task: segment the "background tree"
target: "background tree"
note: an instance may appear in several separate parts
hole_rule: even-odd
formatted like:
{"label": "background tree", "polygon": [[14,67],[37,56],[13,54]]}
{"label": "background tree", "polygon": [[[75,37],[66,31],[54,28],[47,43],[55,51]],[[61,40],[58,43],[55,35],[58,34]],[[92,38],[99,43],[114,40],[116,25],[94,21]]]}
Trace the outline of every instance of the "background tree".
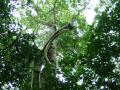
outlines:
{"label": "background tree", "polygon": [[[33,34],[26,34],[28,33],[23,34],[21,31],[21,27],[19,23],[19,22],[14,21],[14,19],[11,14],[12,14],[14,9],[15,9],[14,5],[10,4],[9,0],[2,0],[4,1],[0,1],[0,8],[1,6],[0,13],[0,21],[1,19],[0,25],[1,29],[0,27],[0,88],[1,90],[5,87],[2,87],[7,84],[8,89],[12,88],[11,87],[11,83],[14,87],[22,87],[26,82],[30,80],[30,73],[31,73],[30,69],[31,63],[29,63],[33,60],[35,60],[40,57],[40,50],[34,44],[30,43],[33,42],[34,38],[35,38]],[[11,1],[12,3],[12,0]]]}
{"label": "background tree", "polygon": [[[83,60],[84,62],[87,66],[86,69],[88,73],[89,70],[89,75],[87,72],[84,76],[85,81],[88,86],[92,89],[92,88],[101,89],[106,89],[115,90],[113,89],[119,90],[120,88],[119,79],[120,81],[119,76],[120,74],[118,73],[119,71],[119,53],[120,47],[119,38],[120,34],[119,25],[119,12],[120,12],[118,8],[119,8],[119,5],[120,1],[116,1],[116,2],[111,4],[113,5],[111,6],[106,7],[106,10],[96,17],[96,22],[98,22],[94,24],[92,28],[93,30],[92,29],[93,34],[91,36],[88,44],[87,49],[85,56]],[[90,79],[92,80],[89,80]]]}

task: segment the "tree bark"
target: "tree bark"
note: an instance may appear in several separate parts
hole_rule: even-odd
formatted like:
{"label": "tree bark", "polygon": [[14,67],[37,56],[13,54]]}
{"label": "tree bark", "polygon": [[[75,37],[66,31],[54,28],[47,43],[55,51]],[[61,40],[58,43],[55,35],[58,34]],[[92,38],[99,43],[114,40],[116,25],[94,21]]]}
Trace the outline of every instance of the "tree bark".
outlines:
{"label": "tree bark", "polygon": [[32,75],[31,80],[32,78],[31,83],[31,90],[40,90],[41,87],[40,82],[40,76],[41,68],[40,70],[41,64],[40,66],[40,61],[37,61],[37,60],[33,62],[33,68]]}
{"label": "tree bark", "polygon": [[[44,81],[42,83],[41,79],[44,80],[44,76],[42,78],[41,76],[41,72],[42,74],[41,68],[43,64],[41,63],[42,59],[44,58],[41,58],[41,60],[38,60],[34,61],[33,66],[33,70],[31,80],[32,78],[31,83],[31,90],[43,90],[44,86],[43,83],[44,85]],[[56,61],[56,45],[54,40],[53,42],[51,42],[48,48],[48,51],[47,56],[50,62],[55,65]],[[50,33],[49,36],[50,38],[51,36],[52,35],[53,35],[55,31],[54,28],[51,28],[51,32],[48,33]]]}

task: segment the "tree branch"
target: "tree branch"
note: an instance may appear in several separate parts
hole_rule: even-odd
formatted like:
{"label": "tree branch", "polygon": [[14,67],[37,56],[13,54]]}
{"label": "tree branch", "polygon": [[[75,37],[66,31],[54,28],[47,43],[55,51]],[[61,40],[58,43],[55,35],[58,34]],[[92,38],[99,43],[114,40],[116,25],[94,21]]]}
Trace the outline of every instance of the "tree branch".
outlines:
{"label": "tree branch", "polygon": [[58,36],[67,31],[71,31],[69,30],[73,29],[74,25],[73,27],[70,23],[64,26],[53,34],[50,38],[45,45],[43,49],[45,60],[46,58],[49,63],[50,64],[51,64],[47,56],[48,50],[50,45]]}

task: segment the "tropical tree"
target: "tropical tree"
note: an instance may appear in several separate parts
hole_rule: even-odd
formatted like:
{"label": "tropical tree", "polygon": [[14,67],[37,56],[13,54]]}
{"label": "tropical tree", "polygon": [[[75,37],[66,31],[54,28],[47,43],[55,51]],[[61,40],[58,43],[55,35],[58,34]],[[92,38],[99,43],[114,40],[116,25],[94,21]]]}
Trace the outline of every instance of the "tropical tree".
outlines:
{"label": "tropical tree", "polygon": [[[83,11],[85,7],[87,2],[83,2],[83,5],[80,7],[79,2],[75,1],[62,1],[62,2],[58,0],[51,0],[47,1],[39,1],[36,3],[33,2],[28,8],[32,7],[32,11],[31,9],[27,11],[26,12],[28,17],[26,19],[26,17],[21,20],[21,23],[27,24],[27,28],[34,30],[33,31],[37,36],[36,43],[38,46],[38,47],[43,49],[44,57],[42,57],[43,60],[45,58],[47,61],[43,61],[43,63],[34,62],[34,68],[38,68],[38,70],[33,73],[33,86],[37,85],[37,89],[39,85],[40,89],[41,87],[42,86],[46,89],[49,87],[45,87],[50,83],[53,83],[53,80],[49,81],[48,77],[50,78],[51,77],[56,78],[57,73],[63,73],[58,70],[59,66],[58,62],[60,59],[59,55],[58,58],[58,60],[56,60],[56,50],[58,54],[64,55],[63,52],[64,54],[63,50],[60,50],[60,48],[64,47],[63,42],[61,37],[66,38],[70,38],[70,40],[69,42],[74,43],[76,43],[74,41],[76,38],[77,42],[78,42],[77,38],[81,38],[77,35],[75,35],[81,31],[82,32],[84,31],[80,30],[79,30],[79,26],[82,29],[84,26],[87,30],[88,28],[86,24],[85,26],[85,20],[84,20],[81,12]],[[44,70],[48,69],[47,70],[47,73],[49,73],[49,77],[45,72],[45,75],[41,76],[39,71],[39,67],[45,66]],[[74,53],[76,46],[75,44],[71,46],[71,45],[72,44],[68,43],[67,47],[69,52],[67,53],[71,53],[72,50],[74,50],[73,53]],[[69,31],[68,33],[65,33],[66,35],[61,36],[62,32],[63,33],[67,31]],[[61,88],[59,85],[60,84],[56,82],[58,80],[54,80],[57,85],[55,85]],[[51,69],[50,71],[49,69],[49,64],[52,64]],[[53,84],[51,88],[53,89],[56,87]],[[75,11],[77,12],[73,12],[73,10],[77,10]],[[58,36],[59,36],[58,40],[56,40]],[[34,12],[32,16],[32,14],[33,10]],[[78,29],[78,30],[77,32],[75,29]],[[40,78],[44,80],[39,80]],[[43,82],[43,85],[40,85],[38,84],[42,84]],[[79,10],[78,7],[79,7],[81,8]],[[70,8],[74,9],[72,10]],[[81,22],[80,23],[80,24],[77,23]],[[75,25],[76,27],[76,28],[74,27]],[[71,51],[69,49],[70,47]],[[56,67],[53,67],[54,65]],[[70,30],[74,29],[71,31]],[[43,44],[40,43],[42,43],[43,41]],[[46,81],[44,82],[41,81]],[[36,12],[36,16],[35,14]],[[48,36],[47,34],[48,32]],[[40,33],[41,32],[43,33]],[[44,37],[41,37],[42,36]],[[41,42],[40,41],[41,39]],[[81,52],[82,54],[82,51]],[[72,70],[72,67],[71,68]],[[53,68],[53,71],[52,69]],[[36,77],[38,78],[35,78]],[[77,79],[76,80],[77,82]]]}
{"label": "tropical tree", "polygon": [[[95,19],[93,25],[88,25],[86,21],[83,13],[86,8],[90,8],[87,5],[90,1],[76,0],[22,0],[18,1],[10,0],[0,1],[0,7],[3,9],[0,9],[0,28],[0,68],[1,66],[0,73],[0,89],[4,89],[6,87],[9,89],[14,87],[14,89],[27,90],[29,89],[34,90],[57,90],[61,89],[70,90],[68,89],[75,90],[85,90],[89,89],[96,90],[105,90],[103,89],[112,90],[120,90],[119,71],[120,43],[119,36],[120,38],[119,21],[119,9],[120,1],[118,0],[105,1],[101,0],[100,5],[96,9],[98,14]],[[101,11],[101,7],[103,7],[105,11]]]}

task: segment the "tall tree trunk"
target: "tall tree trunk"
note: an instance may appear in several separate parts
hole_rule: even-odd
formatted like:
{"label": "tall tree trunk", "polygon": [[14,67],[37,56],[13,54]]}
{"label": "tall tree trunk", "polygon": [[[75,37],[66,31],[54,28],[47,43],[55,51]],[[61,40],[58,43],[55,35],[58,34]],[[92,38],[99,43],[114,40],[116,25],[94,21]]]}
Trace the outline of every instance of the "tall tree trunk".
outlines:
{"label": "tall tree trunk", "polygon": [[[48,77],[47,78],[45,74],[44,76],[40,74],[42,73],[41,69],[42,66],[41,61],[43,60],[36,60],[35,62],[34,60],[33,67],[32,77],[31,84],[31,90],[43,90],[47,88],[45,85],[47,84],[44,84],[48,82],[45,81]],[[48,58],[51,63],[52,64],[56,65],[56,44],[54,40],[53,42],[51,42],[48,48],[47,58],[48,56]],[[48,71],[50,75],[54,75],[53,74],[55,75],[55,66],[54,68],[52,67],[51,66],[50,64],[50,66],[44,66],[48,68],[49,67],[51,68],[48,69],[52,69]],[[55,28],[51,28],[50,34],[49,36],[50,38],[52,34],[53,35],[55,31]],[[42,72],[45,73],[47,72]],[[41,59],[43,59],[42,57]]]}
{"label": "tall tree trunk", "polygon": [[[42,66],[41,61],[43,60],[37,60],[33,62],[33,68],[31,80],[31,90],[40,90],[41,89],[40,78],[41,68]],[[41,57],[41,59],[42,59],[42,58]]]}
{"label": "tall tree trunk", "polygon": [[[47,56],[49,60],[51,63],[52,64],[54,64],[55,66],[56,62],[56,41],[54,40],[55,41],[51,42],[48,48],[48,51]],[[52,34],[54,34],[56,30],[56,26],[49,27],[51,28],[50,36],[49,34],[50,37],[54,35]]]}
{"label": "tall tree trunk", "polygon": [[[56,41],[54,40],[55,41],[51,42],[48,48],[47,56],[49,61],[50,61],[51,64],[46,63],[46,65],[42,73],[42,78],[41,76],[42,80],[42,90],[55,90],[55,88],[53,87],[57,86],[53,84],[57,82],[56,77]],[[50,26],[51,30],[49,34],[49,37],[53,36],[54,32],[55,34],[56,28],[57,27],[51,27]]]}

